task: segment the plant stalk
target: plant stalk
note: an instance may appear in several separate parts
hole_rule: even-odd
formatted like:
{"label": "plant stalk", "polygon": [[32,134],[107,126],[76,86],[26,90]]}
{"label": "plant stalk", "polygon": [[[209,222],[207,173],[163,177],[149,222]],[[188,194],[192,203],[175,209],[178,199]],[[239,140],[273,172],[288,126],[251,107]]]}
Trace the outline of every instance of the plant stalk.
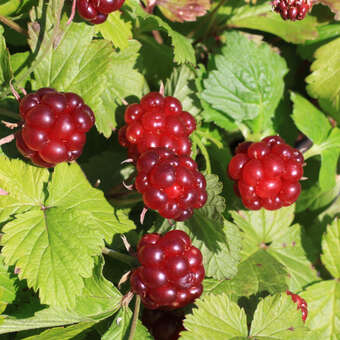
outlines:
{"label": "plant stalk", "polygon": [[106,247],[105,246],[102,250],[102,253],[115,259],[131,266],[132,267],[138,264],[138,260],[135,257],[125,254],[119,252]]}
{"label": "plant stalk", "polygon": [[26,30],[21,27],[16,23],[10,19],[9,19],[6,17],[0,15],[0,21],[7,26],[14,30],[20,34],[22,34],[26,36],[28,36],[28,34],[27,30]]}
{"label": "plant stalk", "polygon": [[138,319],[140,307],[140,301],[141,303],[140,296],[138,295],[136,295],[136,299],[134,311],[133,318],[131,326],[130,333],[128,339],[129,340],[133,340],[134,338],[135,333]]}

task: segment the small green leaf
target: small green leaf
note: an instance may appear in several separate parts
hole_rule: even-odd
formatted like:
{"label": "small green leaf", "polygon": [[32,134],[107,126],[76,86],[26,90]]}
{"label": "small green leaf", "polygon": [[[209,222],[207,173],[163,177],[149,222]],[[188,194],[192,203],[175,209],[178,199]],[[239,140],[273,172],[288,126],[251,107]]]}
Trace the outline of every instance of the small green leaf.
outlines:
{"label": "small green leaf", "polygon": [[323,253],[321,257],[322,262],[330,273],[331,273],[334,278],[340,278],[340,221],[336,218],[333,223],[327,227],[327,232],[323,235],[322,240],[322,249]]}
{"label": "small green leaf", "polygon": [[114,11],[108,15],[107,19],[103,24],[96,25],[96,29],[101,33],[106,40],[112,41],[115,46],[121,49],[128,48],[128,40],[132,38],[132,32],[131,30],[132,26],[130,22],[125,22],[121,17],[120,11]]}
{"label": "small green leaf", "polygon": [[281,295],[269,296],[260,301],[255,312],[253,321],[251,326],[250,335],[256,338],[268,337],[268,339],[293,340],[297,339],[304,340],[308,329],[304,327],[301,315],[301,311],[297,309],[296,305],[286,293],[282,293]]}
{"label": "small green leaf", "polygon": [[16,294],[17,289],[16,278],[13,274],[8,271],[8,267],[4,264],[4,260],[2,254],[0,257],[0,304],[7,304],[11,303],[15,300]]}
{"label": "small green leaf", "polygon": [[149,14],[142,8],[137,0],[127,0],[125,3],[125,8],[130,10],[130,14],[133,18],[137,18],[143,20],[144,26],[151,30],[156,29],[156,30],[160,29],[168,34],[172,41],[172,45],[174,48],[174,61],[177,63],[182,64],[187,62],[192,64],[196,64],[195,53],[191,43],[189,39],[179,33],[171,28],[168,24],[159,17],[154,15]]}
{"label": "small green leaf", "polygon": [[[4,29],[1,25],[0,28],[0,86],[2,87],[7,86],[12,77],[12,72],[10,68],[9,52],[7,49],[5,40],[3,36],[4,30]],[[1,10],[1,5],[0,7],[0,12]]]}
{"label": "small green leaf", "polygon": [[339,52],[340,48],[340,38],[338,38],[322,46],[316,51],[314,56],[316,59],[311,67],[312,72],[306,79],[307,84],[308,82],[307,90],[310,96],[319,100],[321,107],[329,113],[337,117],[340,110],[340,105],[339,84],[337,75],[340,70]]}
{"label": "small green leaf", "polygon": [[223,294],[219,295],[212,295],[212,294],[195,301],[198,308],[193,310],[192,314],[187,315],[184,322],[185,331],[181,333],[181,340],[212,340],[227,340],[238,336],[242,336],[246,337],[248,333],[247,329],[246,316],[244,310],[240,309],[238,305],[230,300],[227,295]]}
{"label": "small green leaf", "polygon": [[309,286],[301,295],[306,301],[308,305],[308,315],[306,321],[306,326],[314,332],[318,334],[318,339],[327,340],[339,340],[340,326],[339,322],[340,318],[340,282],[336,280],[330,280],[328,281],[323,281]]}
{"label": "small green leaf", "polygon": [[283,78],[287,71],[287,69],[284,59],[274,52],[267,43],[262,43],[258,46],[253,42],[240,33],[232,32],[225,35],[227,43],[222,49],[222,55],[216,55],[214,60],[216,65],[216,70],[210,71],[208,78],[204,82],[205,89],[202,94],[202,98],[212,105],[212,107],[222,112],[227,116],[239,121],[251,120],[259,116],[259,120],[252,124],[253,128],[256,132],[265,130],[272,124],[271,119],[282,96],[284,87]]}

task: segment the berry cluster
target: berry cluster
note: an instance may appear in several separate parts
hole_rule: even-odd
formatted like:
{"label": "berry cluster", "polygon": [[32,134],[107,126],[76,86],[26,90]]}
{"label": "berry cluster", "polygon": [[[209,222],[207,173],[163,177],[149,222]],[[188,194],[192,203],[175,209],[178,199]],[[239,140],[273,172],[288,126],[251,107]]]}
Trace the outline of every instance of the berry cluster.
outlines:
{"label": "berry cluster", "polygon": [[134,270],[130,278],[130,282],[132,291],[140,296],[146,308],[151,309],[163,308],[170,309],[181,308],[194,300],[201,295],[203,287],[201,283],[204,278],[205,274],[204,268],[202,264],[202,255],[199,249],[193,246],[189,237],[185,232],[178,230],[174,230],[168,232],[162,236],[158,234],[145,234],[139,242],[137,249],[138,259],[141,265]]}
{"label": "berry cluster", "polygon": [[170,96],[164,97],[159,92],[150,92],[141,99],[140,104],[133,104],[128,106],[124,116],[126,124],[119,131],[119,141],[121,145],[128,148],[129,156],[135,160],[144,152],[152,148],[163,147],[173,151],[178,155],[185,155],[189,156],[191,151],[191,144],[188,137],[196,128],[196,122],[194,117],[186,111],[182,111],[181,103],[175,98]]}
{"label": "berry cluster", "polygon": [[231,160],[228,166],[228,173],[231,179],[235,180],[235,191],[242,199],[244,206],[252,210],[257,210],[262,207],[269,210],[275,210],[284,206],[288,206],[296,201],[301,191],[301,186],[299,181],[303,174],[303,166],[304,158],[300,152],[286,144],[282,138],[278,136],[270,136],[257,143],[245,142],[241,143],[236,149],[236,154]]}
{"label": "berry cluster", "polygon": [[287,292],[286,290],[287,295],[291,296],[292,299],[294,303],[297,303],[297,309],[300,309],[302,313],[302,320],[305,322],[306,319],[308,314],[307,303],[305,300],[298,295],[291,292],[287,290]]}
{"label": "berry cluster", "polygon": [[137,165],[138,174],[135,181],[135,186],[138,191],[143,194],[143,199],[146,206],[151,209],[157,210],[162,217],[179,221],[184,221],[192,216],[194,208],[201,208],[207,200],[206,183],[204,176],[198,171],[196,162],[187,156],[179,156],[170,150],[163,148],[155,148],[145,152],[138,158]]}
{"label": "berry cluster", "polygon": [[41,88],[36,92],[27,95],[20,100],[20,114],[23,120],[23,126],[16,134],[16,142],[17,148],[22,155],[30,159],[34,164],[44,167],[52,167],[61,162],[75,160],[81,155],[86,139],[86,133],[90,130],[94,123],[95,119],[92,111],[77,94],[71,93],[62,93],[50,88]]}
{"label": "berry cluster", "polygon": [[124,2],[124,0],[77,0],[77,10],[80,16],[84,19],[94,24],[99,24],[105,22],[109,13],[120,9]]}
{"label": "berry cluster", "polygon": [[179,339],[181,330],[182,331],[186,329],[183,326],[184,314],[172,311],[151,310],[144,308],[142,316],[142,322],[148,329],[151,334],[154,338],[154,340],[175,340]]}
{"label": "berry cluster", "polygon": [[300,20],[304,19],[306,15],[310,10],[312,6],[311,1],[309,0],[273,0],[272,2],[273,10],[281,15],[281,17],[285,20],[292,20],[290,21]]}

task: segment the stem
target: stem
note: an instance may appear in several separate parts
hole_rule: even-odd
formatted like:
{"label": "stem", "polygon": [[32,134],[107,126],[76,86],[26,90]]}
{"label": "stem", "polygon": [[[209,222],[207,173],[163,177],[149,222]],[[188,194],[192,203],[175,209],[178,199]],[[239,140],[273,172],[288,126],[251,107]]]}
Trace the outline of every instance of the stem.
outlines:
{"label": "stem", "polygon": [[133,340],[134,338],[135,333],[138,319],[140,307],[140,301],[141,303],[140,296],[138,295],[136,295],[136,299],[134,311],[133,318],[129,335],[128,340]]}
{"label": "stem", "polygon": [[137,258],[133,257],[129,255],[125,254],[119,252],[106,247],[105,246],[102,250],[102,253],[113,258],[129,265],[132,267],[136,265],[138,262]]}
{"label": "stem", "polygon": [[207,174],[211,174],[211,170],[210,157],[208,152],[206,148],[203,143],[202,143],[200,138],[196,135],[193,135],[193,139],[201,151],[203,156],[204,156],[206,163],[206,170]]}
{"label": "stem", "polygon": [[18,24],[11,20],[5,17],[0,15],[0,21],[4,24],[11,28],[20,34],[24,34],[22,35],[28,36],[28,34],[27,30],[24,29],[18,25]]}
{"label": "stem", "polygon": [[305,152],[303,153],[304,159],[304,160],[308,160],[307,159],[312,157],[316,155],[320,155],[321,151],[319,147],[315,145],[312,146],[312,147]]}
{"label": "stem", "polygon": [[205,132],[200,130],[196,130],[196,133],[209,140],[216,145],[219,149],[223,148],[223,144],[219,141],[207,133]]}
{"label": "stem", "polygon": [[206,39],[210,32],[211,28],[215,22],[215,17],[216,19],[217,12],[220,7],[224,5],[224,3],[228,0],[221,0],[215,8],[209,13],[208,18],[209,19],[208,26],[205,32],[203,39],[204,40]]}
{"label": "stem", "polygon": [[17,114],[4,108],[0,108],[0,114],[16,120],[20,120],[20,116]]}

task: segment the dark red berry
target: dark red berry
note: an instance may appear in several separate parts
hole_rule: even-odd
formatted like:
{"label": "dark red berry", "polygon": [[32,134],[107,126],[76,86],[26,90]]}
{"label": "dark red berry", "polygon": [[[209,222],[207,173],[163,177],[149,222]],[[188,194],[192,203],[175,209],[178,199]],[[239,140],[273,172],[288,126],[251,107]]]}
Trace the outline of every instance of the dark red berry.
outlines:
{"label": "dark red berry", "polygon": [[207,195],[205,188],[206,184],[204,176],[197,171],[197,166],[193,160],[187,156],[177,156],[171,151],[161,148],[155,148],[147,151],[140,156],[137,162],[137,168],[138,172],[135,183],[135,187],[143,196],[145,206],[151,209],[157,210],[162,217],[182,221],[188,219],[193,215],[193,209],[201,208],[206,203]]}
{"label": "dark red berry", "polygon": [[188,235],[182,231],[177,230],[173,230],[161,236],[156,234],[145,234],[138,244],[137,253],[141,266],[134,270],[130,279],[131,288],[133,292],[140,295],[145,307],[150,309],[163,308],[171,309],[183,307],[192,302],[202,294],[202,287],[201,283],[204,278],[205,274],[204,268],[202,264],[202,255],[199,249],[192,246],[191,241]]}
{"label": "dark red berry", "polygon": [[296,20],[302,20],[310,10],[312,8],[312,4],[310,0],[273,0],[272,2],[273,10],[281,15],[282,19],[287,20],[295,21]]}
{"label": "dark red berry", "polygon": [[269,136],[262,139],[262,141],[257,143],[245,142],[241,143],[236,149],[236,154],[229,163],[227,172],[230,178],[236,181],[234,187],[235,193],[240,196],[244,204],[248,209],[257,210],[262,207],[269,210],[279,209],[283,206],[288,206],[296,201],[301,191],[301,187],[298,182],[301,178],[303,174],[303,164],[304,160],[302,154],[285,143],[281,137],[277,136]]}
{"label": "dark red berry", "polygon": [[182,111],[182,107],[179,101],[173,97],[163,97],[159,92],[151,92],[142,98],[139,104],[132,104],[127,107],[125,111],[124,117],[126,125],[119,130],[119,141],[121,145],[128,148],[128,152],[130,157],[136,160],[140,154],[152,148],[164,147],[175,152],[176,154],[189,156],[191,151],[191,143],[188,136],[196,129],[196,121],[194,117],[187,112]]}
{"label": "dark red berry", "polygon": [[31,159],[34,164],[46,167],[51,167],[63,161],[72,161],[76,159],[81,155],[86,139],[85,133],[93,126],[95,119],[92,111],[83,101],[79,96],[73,93],[66,93],[58,92],[50,88],[41,88],[35,93],[27,95],[20,100],[20,113],[23,119],[22,129],[17,134],[17,148],[24,156]]}

